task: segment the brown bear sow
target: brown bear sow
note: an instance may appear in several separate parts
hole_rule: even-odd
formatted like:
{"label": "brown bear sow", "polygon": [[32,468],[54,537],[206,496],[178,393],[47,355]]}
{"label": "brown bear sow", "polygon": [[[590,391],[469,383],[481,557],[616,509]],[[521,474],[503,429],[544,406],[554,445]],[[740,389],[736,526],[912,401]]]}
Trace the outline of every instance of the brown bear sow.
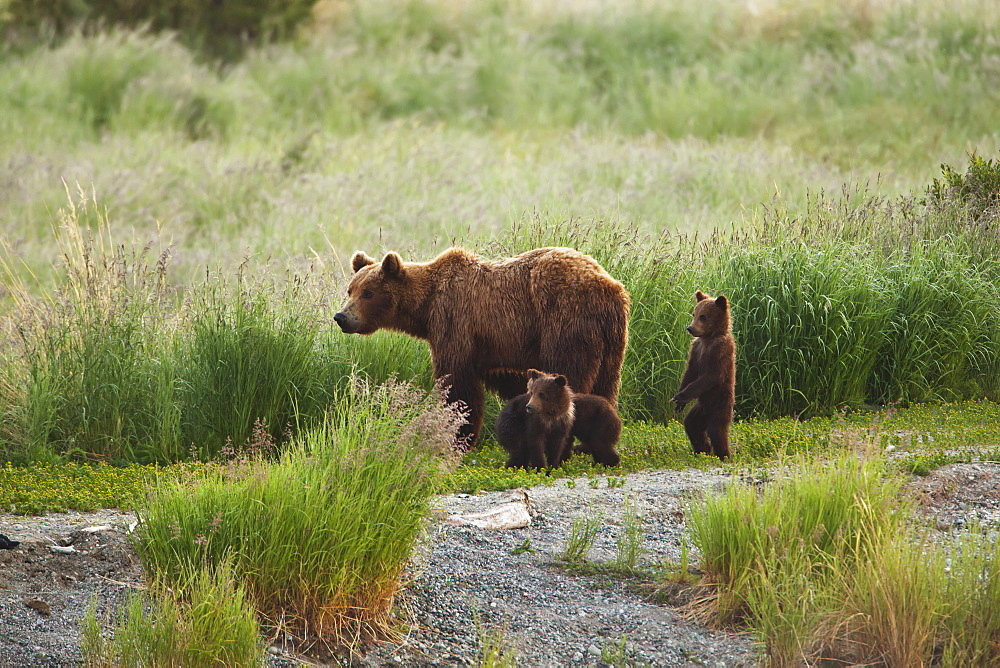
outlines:
{"label": "brown bear sow", "polygon": [[351,259],[355,275],[348,286],[346,303],[334,319],[345,333],[370,334],[384,327],[429,341],[435,377],[446,381],[449,402],[463,402],[469,411],[468,422],[459,435],[467,448],[473,447],[483,424],[483,385],[509,400],[525,392],[527,369],[534,368],[564,375],[574,389],[603,396],[615,407],[626,343],[630,298],[623,285],[611,277],[593,258],[568,248],[538,248],[507,259],[487,261],[456,247],[425,263],[407,263],[391,251],[379,263],[359,250]]}
{"label": "brown bear sow", "polygon": [[691,324],[687,329],[695,338],[691,345],[689,355],[680,390],[672,399],[679,414],[690,401],[696,401],[684,420],[685,430],[696,453],[716,454],[721,460],[730,456],[728,430],[732,421],[735,395],[735,343],[731,333],[731,321],[728,301],[724,294],[712,299],[700,291],[695,292],[696,303]]}
{"label": "brown bear sow", "polygon": [[564,374],[546,374],[534,369],[528,369],[527,392],[509,401],[497,417],[496,434],[498,442],[510,454],[506,467],[530,467],[538,469],[559,466],[563,460],[563,452],[569,438],[574,419],[573,393]]}
{"label": "brown bear sow", "polygon": [[[590,454],[594,462],[608,466],[617,466],[620,462],[620,457],[615,448],[621,433],[622,423],[614,407],[605,398],[592,394],[575,394],[573,400],[575,415],[571,435],[581,442],[572,451],[579,453]],[[568,459],[570,452],[564,452],[564,459]]]}

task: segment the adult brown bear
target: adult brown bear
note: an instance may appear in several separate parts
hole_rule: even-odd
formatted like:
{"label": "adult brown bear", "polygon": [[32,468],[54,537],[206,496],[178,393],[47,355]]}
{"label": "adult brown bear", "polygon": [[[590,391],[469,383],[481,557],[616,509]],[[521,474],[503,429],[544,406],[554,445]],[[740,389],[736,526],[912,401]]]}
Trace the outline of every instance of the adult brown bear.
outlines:
{"label": "adult brown bear", "polygon": [[428,263],[403,262],[398,254],[389,251],[380,263],[359,250],[351,260],[355,274],[347,288],[347,300],[334,319],[345,333],[370,334],[383,328],[399,331],[429,342],[435,377],[449,385],[448,402],[463,402],[469,411],[468,421],[459,435],[466,448],[474,447],[483,423],[483,385],[509,400],[527,391],[526,373],[530,367],[564,375],[576,391],[604,396],[616,407],[622,363],[626,346],[630,298],[623,285],[611,277],[593,258],[569,248],[548,247],[531,250],[511,258],[488,261],[460,248],[449,249]]}

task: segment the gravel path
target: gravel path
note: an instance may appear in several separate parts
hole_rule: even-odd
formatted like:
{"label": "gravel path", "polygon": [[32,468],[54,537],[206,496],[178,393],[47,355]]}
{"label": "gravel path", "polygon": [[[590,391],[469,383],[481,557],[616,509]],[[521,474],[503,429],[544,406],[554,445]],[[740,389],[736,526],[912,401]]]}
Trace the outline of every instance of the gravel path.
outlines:
{"label": "gravel path", "polygon": [[[674,666],[750,666],[756,663],[752,641],[747,635],[719,632],[681,618],[675,609],[647,601],[620,580],[570,574],[552,564],[563,549],[574,517],[604,517],[589,560],[600,562],[613,562],[627,498],[643,521],[645,562],[679,561],[683,520],[681,505],[684,496],[724,482],[728,477],[719,471],[654,472],[628,475],[622,486],[609,488],[607,479],[578,479],[571,489],[563,479],[550,486],[528,490],[536,515],[531,525],[520,529],[494,530],[437,523],[431,528],[428,548],[415,565],[415,579],[403,600],[415,623],[410,636],[400,645],[380,648],[366,657],[365,665],[469,665],[475,661],[480,631],[501,630],[523,666],[603,666],[602,651],[623,654],[629,665]],[[440,514],[480,512],[512,500],[510,491],[476,495],[453,495],[439,499]],[[528,541],[535,552],[515,552]]]}
{"label": "gravel path", "polygon": [[[643,520],[643,564],[680,560],[684,498],[725,483],[732,478],[722,469],[639,473],[617,478],[558,480],[553,485],[528,489],[535,515],[529,527],[491,530],[432,521],[414,561],[398,608],[411,629],[400,642],[381,644],[353,662],[361,666],[458,666],[474,664],[483,632],[502,632],[506,644],[525,666],[602,666],[615,653],[615,665],[688,666],[752,666],[757,655],[749,635],[711,630],[680,617],[675,609],[646,600],[621,579],[570,573],[554,565],[576,517],[601,517],[600,529],[589,559],[595,562],[613,562],[627,499]],[[0,553],[0,666],[74,665],[79,659],[79,620],[95,595],[102,611],[114,610],[129,589],[142,586],[142,572],[125,535],[133,514],[110,510],[93,513],[51,514],[37,518],[0,514],[0,532],[22,544]],[[1000,463],[982,462],[948,466],[909,484],[923,504],[920,511],[938,530],[949,530],[973,519],[1000,526]],[[485,511],[511,500],[513,492],[493,492],[476,495],[449,495],[436,500],[437,516]],[[309,662],[274,649],[268,656],[273,666],[303,665]],[[113,529],[87,533],[80,529],[109,524]],[[52,547],[72,546],[77,552],[55,552]],[[528,544],[534,551],[518,551]]]}

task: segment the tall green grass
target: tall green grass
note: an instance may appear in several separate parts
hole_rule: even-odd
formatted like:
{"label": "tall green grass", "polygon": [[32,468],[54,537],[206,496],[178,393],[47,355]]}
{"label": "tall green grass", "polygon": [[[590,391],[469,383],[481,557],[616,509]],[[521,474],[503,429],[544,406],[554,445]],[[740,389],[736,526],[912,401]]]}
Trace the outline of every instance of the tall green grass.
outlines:
{"label": "tall green grass", "polygon": [[689,503],[688,524],[705,573],[701,598],[696,598],[688,611],[719,623],[743,622],[759,637],[765,665],[788,666],[827,661],[897,665],[990,665],[1000,659],[996,643],[996,591],[1000,578],[996,533],[973,527],[953,536],[936,538],[913,524],[913,499],[901,495],[902,480],[881,462],[842,455],[828,462],[797,462],[794,471],[778,468],[779,477],[760,490],[739,482]]}
{"label": "tall green grass", "polygon": [[442,490],[447,474],[456,462],[452,454],[453,434],[462,417],[454,410],[443,406],[438,392],[428,394],[399,382],[375,387],[361,383],[340,394],[327,421],[300,434],[277,462],[257,458],[240,459],[194,485],[162,483],[154,488],[147,503],[139,509],[136,551],[153,578],[168,583],[176,582],[191,564],[218,564],[232,557],[234,570],[268,628],[288,633],[308,644],[319,643],[339,652],[391,631],[389,614],[414,543],[427,514],[430,496]]}
{"label": "tall green grass", "polygon": [[[859,190],[834,197],[813,197],[805,211],[768,210],[754,226],[704,235],[650,234],[638,228],[582,220],[554,220],[542,214],[524,218],[504,235],[477,248],[484,257],[504,257],[542,245],[569,245],[594,256],[633,296],[629,343],[622,374],[620,409],[626,420],[668,421],[691,339],[686,330],[696,289],[731,297],[737,346],[737,413],[740,418],[819,415],[883,404],[985,398],[996,400],[1000,391],[1000,266],[990,251],[998,241],[990,233],[997,210],[990,191],[975,205],[958,192],[920,203],[917,197],[889,200]],[[24,281],[14,251],[6,253],[4,279],[12,309],[6,321],[11,343],[0,371],[0,445],[6,459],[18,462],[74,458],[116,462],[167,462],[192,455],[210,459],[226,447],[244,448],[259,426],[279,445],[303,428],[316,424],[353,373],[381,382],[395,377],[432,387],[427,344],[389,331],[368,337],[345,336],[329,321],[340,302],[347,277],[315,266],[283,275],[252,276],[250,269],[208,274],[202,282],[182,288],[167,280],[168,253],[148,262],[149,250],[115,242],[107,211],[82,194],[63,210],[56,287]]]}

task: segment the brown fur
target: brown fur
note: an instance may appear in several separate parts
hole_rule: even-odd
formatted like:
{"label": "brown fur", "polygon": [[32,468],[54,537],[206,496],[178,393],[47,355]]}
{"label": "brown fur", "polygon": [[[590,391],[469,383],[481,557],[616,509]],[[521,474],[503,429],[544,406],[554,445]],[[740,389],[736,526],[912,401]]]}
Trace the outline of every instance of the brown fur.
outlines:
{"label": "brown fur", "polygon": [[[575,415],[571,435],[581,442],[574,448],[573,452],[590,454],[594,462],[608,466],[617,466],[620,462],[620,457],[615,447],[621,435],[622,423],[614,407],[602,397],[590,394],[576,394],[573,399]],[[564,453],[564,459],[568,458],[569,451]]]}
{"label": "brown fur", "polygon": [[335,319],[345,333],[369,334],[384,327],[429,341],[435,376],[449,384],[449,402],[463,402],[469,411],[468,423],[460,435],[469,449],[476,443],[483,419],[483,385],[508,399],[525,392],[527,368],[539,368],[565,375],[570,385],[581,392],[602,395],[616,406],[627,333],[630,299],[622,284],[607,274],[593,258],[568,248],[538,248],[507,259],[487,261],[455,247],[427,263],[407,263],[390,251],[380,263],[359,251],[351,258],[355,274],[349,285],[347,300]]}
{"label": "brown fur", "polygon": [[731,334],[731,323],[728,299],[723,294],[713,299],[698,290],[695,295],[696,301],[691,325],[687,329],[695,338],[691,345],[686,368],[681,383],[680,391],[672,398],[678,413],[691,401],[696,401],[684,420],[685,429],[695,452],[717,455],[721,460],[730,457],[729,428],[732,422],[735,396],[735,342]]}
{"label": "brown fur", "polygon": [[560,465],[564,459],[563,453],[570,436],[575,414],[573,394],[565,376],[558,374],[546,374],[534,369],[528,369],[527,393],[518,396],[508,402],[497,417],[496,432],[498,442],[509,454],[508,467],[548,468]]}

